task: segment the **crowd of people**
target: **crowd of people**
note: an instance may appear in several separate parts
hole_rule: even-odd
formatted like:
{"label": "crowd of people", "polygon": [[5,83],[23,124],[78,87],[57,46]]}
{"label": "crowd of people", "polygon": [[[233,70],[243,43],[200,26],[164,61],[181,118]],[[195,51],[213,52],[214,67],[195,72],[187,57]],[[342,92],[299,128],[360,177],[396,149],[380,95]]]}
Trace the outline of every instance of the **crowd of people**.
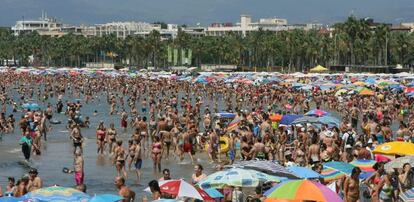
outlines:
{"label": "crowd of people", "polygon": [[[291,86],[275,85],[271,84],[257,85],[217,82],[206,84],[172,80],[163,78],[152,79],[117,77],[57,76],[4,73],[0,75],[1,86],[0,99],[1,104],[0,129],[3,134],[13,133],[15,125],[14,116],[22,110],[23,115],[18,122],[22,152],[26,161],[30,162],[31,155],[42,155],[41,142],[47,140],[47,136],[52,126],[54,113],[64,113],[68,118],[67,126],[73,146],[74,166],[66,172],[73,172],[76,185],[84,188],[83,127],[96,127],[96,150],[98,155],[109,155],[117,172],[115,182],[120,194],[127,201],[136,197],[134,192],[124,184],[129,176],[127,171],[134,170],[137,184],[141,182],[141,169],[145,158],[152,158],[153,173],[164,173],[163,179],[170,179],[170,171],[163,168],[163,161],[172,157],[182,162],[187,157],[195,166],[195,173],[191,182],[195,184],[207,176],[202,171],[202,165],[196,165],[195,155],[206,152],[211,162],[219,165],[230,164],[236,161],[257,159],[278,161],[282,165],[295,165],[313,168],[317,172],[322,171],[322,162],[337,161],[350,162],[356,159],[376,159],[372,152],[377,145],[394,140],[410,142],[414,141],[412,99],[397,91],[392,91],[382,88],[374,88],[375,96],[348,95],[340,97],[335,95],[336,89],[324,90],[315,87],[308,91],[295,89]],[[414,187],[413,172],[409,164],[394,172],[385,172],[383,163],[377,163],[375,167],[375,175],[361,182],[358,176],[361,170],[355,168],[351,175],[339,183],[339,191],[347,202],[359,201],[360,185],[365,184],[369,189],[372,201],[397,201],[398,193]],[[272,121],[270,117],[275,114],[303,114],[314,108],[329,111],[341,117],[342,121],[340,125],[324,125],[320,127],[310,124],[280,125]],[[29,178],[23,178],[15,183],[13,178],[9,178],[9,184],[3,195],[11,194],[18,196],[43,186],[36,172],[31,169]],[[91,125],[90,119],[97,119],[101,109],[96,109],[94,113],[82,120],[82,103],[98,103],[107,102],[109,107],[107,116],[119,116],[119,123],[106,123],[101,120],[97,126]],[[215,117],[221,110],[235,114],[234,120],[239,120],[235,128],[228,129],[228,121]],[[27,99],[45,103],[46,109],[18,109]],[[155,200],[160,198],[162,194],[154,181],[149,183]],[[220,140],[223,136],[228,139],[228,152],[221,151]],[[126,142],[119,138],[119,132],[131,135]],[[67,102],[64,106],[64,99],[80,99],[75,102]],[[298,79],[298,82],[309,83],[311,79]],[[399,124],[396,132],[391,129],[393,124]],[[6,86],[18,86],[14,89]],[[226,201],[233,200],[226,196]],[[15,92],[19,98],[14,97]]]}

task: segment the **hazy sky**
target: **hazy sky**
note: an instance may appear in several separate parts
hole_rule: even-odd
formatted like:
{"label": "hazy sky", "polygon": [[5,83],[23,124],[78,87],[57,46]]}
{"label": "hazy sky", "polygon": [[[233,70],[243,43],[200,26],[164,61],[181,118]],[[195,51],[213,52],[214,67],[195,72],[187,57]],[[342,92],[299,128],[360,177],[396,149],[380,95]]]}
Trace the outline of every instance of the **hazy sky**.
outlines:
{"label": "hazy sky", "polygon": [[272,17],[287,18],[289,23],[298,23],[317,22],[327,24],[343,20],[352,13],[359,17],[371,17],[378,21],[385,21],[390,23],[409,22],[414,22],[414,0],[0,0],[0,26],[11,26],[18,20],[22,19],[22,15],[26,19],[35,19],[41,16],[41,11],[45,10],[49,16],[54,16],[66,23],[73,24],[91,24],[115,21],[143,21],[148,22],[163,21],[168,23],[187,24],[195,24],[199,22],[203,25],[208,25],[213,22],[238,22],[240,14],[251,14],[254,21],[262,17]]}

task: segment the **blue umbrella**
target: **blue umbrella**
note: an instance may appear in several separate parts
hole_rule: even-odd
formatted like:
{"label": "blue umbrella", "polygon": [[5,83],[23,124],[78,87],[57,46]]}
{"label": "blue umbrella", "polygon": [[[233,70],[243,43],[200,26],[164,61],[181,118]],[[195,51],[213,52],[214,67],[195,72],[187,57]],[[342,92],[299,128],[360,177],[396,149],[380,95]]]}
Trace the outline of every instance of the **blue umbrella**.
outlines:
{"label": "blue umbrella", "polygon": [[329,115],[331,114],[327,112],[319,109],[314,109],[310,111],[305,114],[305,116],[315,116],[320,117],[324,116]]}
{"label": "blue umbrella", "polygon": [[224,112],[219,112],[221,113],[216,113],[216,116],[220,118],[223,118],[234,119],[236,115],[232,113]]}
{"label": "blue umbrella", "polygon": [[35,111],[36,110],[40,110],[40,106],[36,103],[26,103],[22,105],[23,108],[27,110]]}
{"label": "blue umbrella", "polygon": [[324,117],[319,117],[318,119],[319,123],[324,124],[331,125],[335,125],[335,126],[339,127],[340,123],[341,123],[340,120],[334,117],[330,116],[322,116]]}
{"label": "blue umbrella", "polygon": [[205,192],[212,198],[223,198],[224,196],[223,194],[216,189],[212,188],[208,189],[204,189]]}
{"label": "blue umbrella", "polygon": [[101,195],[96,195],[89,200],[88,202],[117,202],[123,200],[123,198],[117,195],[109,194],[99,194]]}
{"label": "blue umbrella", "polygon": [[[24,202],[29,200],[23,197],[18,197],[20,198],[14,197],[0,197],[0,202]],[[38,200],[32,200],[30,201],[37,202],[41,202]]]}
{"label": "blue umbrella", "polygon": [[308,179],[316,178],[320,178],[320,174],[308,168],[304,167],[295,166],[291,166],[286,168],[297,176],[301,178]]}
{"label": "blue umbrella", "polygon": [[303,117],[303,115],[287,114],[289,115],[283,115],[279,124],[286,125],[291,125],[291,123],[295,121],[297,119]]}

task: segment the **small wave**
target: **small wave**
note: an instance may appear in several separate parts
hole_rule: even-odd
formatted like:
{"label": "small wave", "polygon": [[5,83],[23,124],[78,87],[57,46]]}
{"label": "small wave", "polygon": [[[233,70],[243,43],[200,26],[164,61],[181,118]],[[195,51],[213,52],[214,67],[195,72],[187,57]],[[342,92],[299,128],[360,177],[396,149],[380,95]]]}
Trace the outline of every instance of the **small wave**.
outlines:
{"label": "small wave", "polygon": [[21,149],[19,148],[16,148],[12,149],[6,152],[11,153],[17,153],[21,152]]}

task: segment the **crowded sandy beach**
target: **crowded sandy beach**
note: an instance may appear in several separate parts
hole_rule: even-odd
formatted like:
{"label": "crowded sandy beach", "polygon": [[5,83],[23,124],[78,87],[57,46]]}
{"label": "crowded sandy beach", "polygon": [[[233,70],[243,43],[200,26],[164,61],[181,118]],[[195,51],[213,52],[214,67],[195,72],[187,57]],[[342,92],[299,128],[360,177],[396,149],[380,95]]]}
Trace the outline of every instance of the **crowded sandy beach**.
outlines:
{"label": "crowded sandy beach", "polygon": [[192,74],[165,72],[144,72],[125,70],[101,70],[82,68],[4,68],[0,72],[1,89],[0,148],[2,154],[0,176],[0,201],[221,201],[407,201],[412,198],[414,151],[413,116],[414,76],[408,73],[392,74],[350,74],[298,73],[290,74],[247,72],[201,72]]}

